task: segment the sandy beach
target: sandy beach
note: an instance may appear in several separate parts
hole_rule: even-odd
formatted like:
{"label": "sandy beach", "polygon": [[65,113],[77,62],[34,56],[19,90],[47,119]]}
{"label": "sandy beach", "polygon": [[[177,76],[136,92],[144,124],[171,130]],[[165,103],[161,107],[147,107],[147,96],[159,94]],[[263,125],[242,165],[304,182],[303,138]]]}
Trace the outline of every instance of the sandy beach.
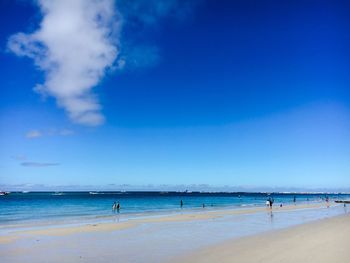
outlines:
{"label": "sandy beach", "polygon": [[240,262],[315,262],[347,262],[349,255],[346,244],[350,242],[350,217],[347,210],[336,204],[327,209],[324,203],[317,204],[279,207],[271,211],[264,207],[232,210],[226,209],[213,211],[193,212],[171,215],[139,218],[118,222],[87,224],[82,224],[78,226],[44,226],[28,228],[3,228],[0,240],[0,257],[7,262],[110,262],[117,259],[121,262],[231,262],[236,259]]}
{"label": "sandy beach", "polygon": [[[271,211],[265,207],[255,207],[257,208],[239,209],[232,209],[234,210],[224,209],[216,210],[212,211],[208,210],[204,212],[190,212],[171,215],[139,218],[122,221],[117,224],[115,222],[109,223],[84,224],[71,226],[69,225],[52,225],[49,227],[34,227],[28,230],[28,226],[15,227],[9,231],[9,234],[4,235],[0,235],[0,243],[8,243],[18,239],[25,239],[31,236],[36,236],[40,235],[47,236],[63,236],[81,233],[101,232],[110,231],[115,231],[137,226],[141,224],[150,223],[183,222],[203,220],[212,220],[226,216],[243,215],[255,214],[261,212]],[[289,205],[282,207],[274,207],[273,211],[276,212],[291,211],[303,209],[314,209],[326,207],[325,203],[316,203],[312,204],[301,204],[297,206],[293,205]]]}
{"label": "sandy beach", "polygon": [[223,262],[240,262],[244,263],[263,262],[275,263],[280,262],[309,262],[322,263],[337,262],[341,263],[350,262],[350,252],[349,248],[350,238],[350,216],[347,215],[305,224],[299,226],[245,238],[229,241],[219,245],[207,248],[181,258],[178,258],[171,262]]}

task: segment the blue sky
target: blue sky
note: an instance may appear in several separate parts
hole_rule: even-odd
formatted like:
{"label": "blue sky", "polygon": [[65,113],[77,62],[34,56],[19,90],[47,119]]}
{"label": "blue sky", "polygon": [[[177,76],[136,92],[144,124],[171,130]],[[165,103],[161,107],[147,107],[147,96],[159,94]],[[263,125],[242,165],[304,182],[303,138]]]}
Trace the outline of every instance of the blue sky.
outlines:
{"label": "blue sky", "polygon": [[253,187],[338,188],[350,187],[350,56],[349,52],[350,40],[350,5],[345,1],[152,1],[138,0],[133,2],[104,0],[96,6],[93,2],[71,6],[63,1],[53,1],[52,5],[42,1],[1,1],[0,6],[0,49],[1,84],[0,111],[0,185],[93,185],[125,184],[138,185],[183,185],[199,184]]}

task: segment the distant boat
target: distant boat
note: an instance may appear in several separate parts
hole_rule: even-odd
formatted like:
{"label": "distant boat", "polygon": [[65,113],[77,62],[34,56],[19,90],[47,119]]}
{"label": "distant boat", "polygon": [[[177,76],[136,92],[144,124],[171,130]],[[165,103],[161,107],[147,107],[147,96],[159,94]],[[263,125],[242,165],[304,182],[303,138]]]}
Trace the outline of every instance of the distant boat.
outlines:
{"label": "distant boat", "polygon": [[60,192],[56,192],[51,195],[56,195],[54,196],[59,195],[63,195],[65,194]]}
{"label": "distant boat", "polygon": [[98,192],[89,192],[89,194],[93,195],[100,194]]}
{"label": "distant boat", "polygon": [[1,191],[0,192],[1,197],[3,195],[7,195],[11,192],[7,192]]}

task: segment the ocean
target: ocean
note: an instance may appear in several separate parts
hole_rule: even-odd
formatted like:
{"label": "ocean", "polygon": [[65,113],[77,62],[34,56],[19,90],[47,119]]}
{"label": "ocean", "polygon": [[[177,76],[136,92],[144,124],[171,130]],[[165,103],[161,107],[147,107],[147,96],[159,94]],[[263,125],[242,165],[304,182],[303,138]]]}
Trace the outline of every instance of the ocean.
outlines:
{"label": "ocean", "polygon": [[[182,213],[191,212],[195,210],[203,211],[203,209],[236,209],[246,207],[251,207],[264,206],[268,197],[273,197],[275,206],[292,204],[295,195],[296,204],[318,202],[328,196],[330,201],[338,199],[350,199],[350,195],[342,194],[289,194],[273,193],[269,195],[265,193],[212,193],[190,192],[13,192],[7,195],[0,196],[0,226],[33,223],[60,222],[68,222],[72,223],[90,220],[108,220],[118,214],[121,219],[142,216],[153,216],[172,213]],[[114,202],[120,202],[121,207],[119,212],[111,210]],[[182,199],[183,207],[179,206]]]}

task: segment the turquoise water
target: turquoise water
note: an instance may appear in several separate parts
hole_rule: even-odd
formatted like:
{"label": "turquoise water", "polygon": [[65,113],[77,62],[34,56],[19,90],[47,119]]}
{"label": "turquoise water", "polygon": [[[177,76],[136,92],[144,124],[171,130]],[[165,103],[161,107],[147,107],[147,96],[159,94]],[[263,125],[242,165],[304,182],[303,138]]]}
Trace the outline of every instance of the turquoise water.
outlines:
{"label": "turquoise water", "polygon": [[[203,209],[203,203],[206,209],[255,207],[256,206],[264,206],[268,195],[261,193],[191,193],[169,192],[63,192],[59,193],[49,192],[30,192],[28,193],[11,193],[8,195],[0,196],[0,224],[4,225],[11,224],[17,224],[33,222],[58,221],[62,220],[75,222],[83,219],[94,219],[112,216],[117,212],[112,210],[112,206],[113,202],[120,202],[121,208],[119,212],[120,216],[130,217],[142,214],[172,213]],[[297,203],[316,202],[327,196],[324,194],[271,194],[275,201],[274,205],[287,204],[293,203],[294,195]],[[331,201],[337,199],[350,199],[350,195],[340,195],[327,195]],[[180,200],[183,200],[183,208],[180,207]]]}

